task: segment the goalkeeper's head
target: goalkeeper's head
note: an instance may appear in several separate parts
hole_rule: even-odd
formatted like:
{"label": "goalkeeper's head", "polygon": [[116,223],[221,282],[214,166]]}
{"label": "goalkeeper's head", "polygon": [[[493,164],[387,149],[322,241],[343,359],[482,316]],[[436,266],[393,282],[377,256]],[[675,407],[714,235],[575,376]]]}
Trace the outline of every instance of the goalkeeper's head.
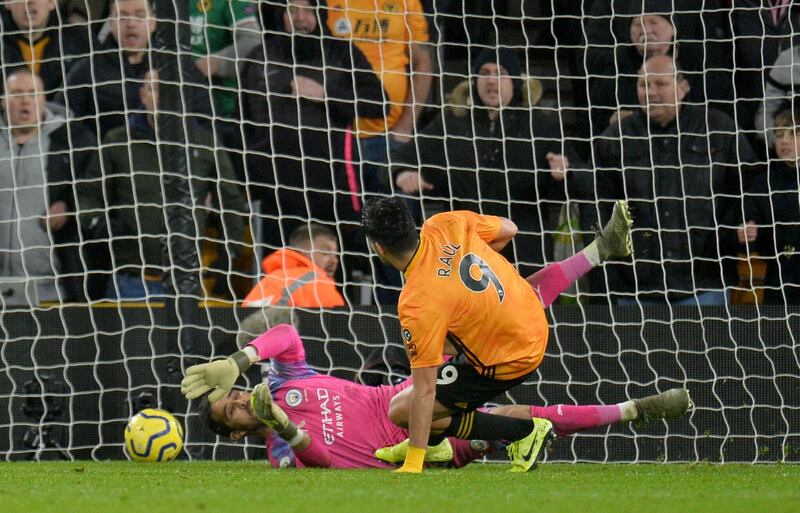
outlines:
{"label": "goalkeeper's head", "polygon": [[209,403],[208,394],[205,394],[199,398],[198,415],[201,421],[209,430],[218,435],[236,441],[246,436],[267,436],[270,428],[263,424],[253,413],[250,401],[250,392],[234,389],[213,403]]}
{"label": "goalkeeper's head", "polygon": [[379,256],[383,262],[396,268],[403,270],[406,264],[405,260],[411,256],[416,249],[419,239],[416,226],[412,215],[404,200],[398,197],[387,197],[368,202],[363,208],[361,225],[369,245]]}

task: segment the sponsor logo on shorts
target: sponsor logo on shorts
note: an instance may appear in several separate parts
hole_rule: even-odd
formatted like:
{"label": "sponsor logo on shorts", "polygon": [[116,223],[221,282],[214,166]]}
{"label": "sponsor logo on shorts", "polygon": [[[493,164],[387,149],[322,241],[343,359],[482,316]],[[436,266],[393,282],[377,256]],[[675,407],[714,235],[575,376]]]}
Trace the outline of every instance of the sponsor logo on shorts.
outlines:
{"label": "sponsor logo on shorts", "polygon": [[287,391],[285,397],[285,401],[288,407],[295,407],[301,404],[303,399],[303,396],[301,391],[297,389],[291,389]]}

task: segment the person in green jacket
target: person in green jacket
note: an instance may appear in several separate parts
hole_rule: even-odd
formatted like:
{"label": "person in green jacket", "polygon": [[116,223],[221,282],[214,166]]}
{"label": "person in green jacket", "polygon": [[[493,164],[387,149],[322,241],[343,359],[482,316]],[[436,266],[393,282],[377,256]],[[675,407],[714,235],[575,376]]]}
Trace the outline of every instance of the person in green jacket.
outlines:
{"label": "person in green jacket", "polygon": [[[108,299],[138,300],[163,294],[162,275],[169,263],[162,261],[161,241],[167,233],[163,192],[162,171],[158,127],[158,98],[159,84],[158,71],[152,69],[145,77],[139,94],[146,113],[131,115],[128,125],[110,130],[103,138],[99,154],[92,158],[78,186],[78,201],[81,223],[85,231],[110,238],[114,279],[109,282],[107,292]],[[188,120],[190,125],[186,131],[188,142],[187,161],[194,203],[193,214],[197,224],[197,234],[201,236],[205,231],[207,216],[212,211],[221,209],[225,239],[230,249],[243,239],[247,208],[242,192],[236,182],[230,159],[225,151],[218,149],[211,133]]]}
{"label": "person in green jacket", "polygon": [[200,71],[210,82],[213,92],[216,117],[231,118],[236,113],[237,66],[253,49],[261,43],[262,35],[258,21],[257,2],[249,0],[190,0],[191,43],[196,65]]}

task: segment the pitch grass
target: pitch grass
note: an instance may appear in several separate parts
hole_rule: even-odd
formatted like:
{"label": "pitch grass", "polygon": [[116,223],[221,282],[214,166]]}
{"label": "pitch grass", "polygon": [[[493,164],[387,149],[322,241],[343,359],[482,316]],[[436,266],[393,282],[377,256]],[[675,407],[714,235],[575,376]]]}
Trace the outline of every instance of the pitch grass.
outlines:
{"label": "pitch grass", "polygon": [[265,513],[408,512],[421,513],[608,512],[612,513],[707,512],[783,513],[800,511],[800,466],[784,465],[579,465],[546,464],[530,474],[509,474],[504,465],[473,465],[461,470],[430,469],[421,475],[400,475],[378,470],[274,470],[262,463],[232,462],[176,462],[165,464],[137,464],[130,462],[58,462],[36,463],[0,463],[0,510],[4,513],[116,513],[180,513],[184,512]]}

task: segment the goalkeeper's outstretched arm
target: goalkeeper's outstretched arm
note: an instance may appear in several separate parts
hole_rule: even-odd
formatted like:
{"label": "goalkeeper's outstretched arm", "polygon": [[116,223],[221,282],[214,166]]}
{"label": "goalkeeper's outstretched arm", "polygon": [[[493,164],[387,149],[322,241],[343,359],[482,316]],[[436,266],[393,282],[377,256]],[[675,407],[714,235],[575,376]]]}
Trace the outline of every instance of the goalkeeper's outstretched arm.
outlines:
{"label": "goalkeeper's outstretched arm", "polygon": [[286,324],[276,326],[259,336],[239,351],[224,359],[190,367],[181,383],[181,391],[187,399],[195,399],[210,391],[208,399],[212,404],[229,392],[233,385],[240,375],[248,370],[251,365],[257,362],[273,358],[283,362],[297,362],[305,359],[305,354],[301,339],[293,326]]}

